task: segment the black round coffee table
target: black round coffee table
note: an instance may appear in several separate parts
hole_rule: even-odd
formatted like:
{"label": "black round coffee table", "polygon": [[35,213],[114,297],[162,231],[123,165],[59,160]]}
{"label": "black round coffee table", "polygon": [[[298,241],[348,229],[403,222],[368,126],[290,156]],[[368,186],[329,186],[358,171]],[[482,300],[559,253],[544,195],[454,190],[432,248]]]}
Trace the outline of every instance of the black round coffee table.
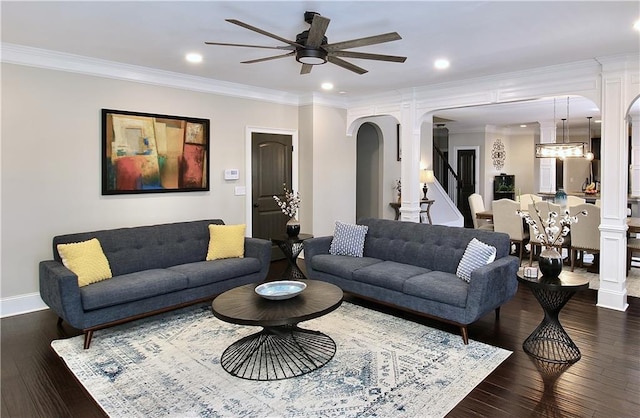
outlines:
{"label": "black round coffee table", "polygon": [[282,300],[268,300],[255,293],[256,284],[245,285],[229,290],[216,297],[212,303],[213,314],[219,319],[234,324],[264,327],[261,331],[240,339],[229,346],[222,354],[221,365],[228,373],[241,378],[253,380],[278,380],[303,375],[321,367],[332,359],[336,351],[336,344],[330,337],[318,331],[307,330],[298,327],[298,323],[323,316],[338,308],[342,302],[343,292],[339,287],[322,281],[306,280],[307,288],[300,294],[290,299]]}
{"label": "black round coffee table", "polygon": [[559,277],[555,278],[537,277],[533,278],[525,277],[521,268],[517,274],[519,282],[529,287],[543,309],[545,316],[539,325],[523,343],[523,350],[536,359],[552,363],[563,364],[571,364],[576,362],[582,357],[579,349],[566,332],[559,321],[558,317],[561,310],[574,294],[580,290],[589,288],[589,281],[581,275],[563,270]]}

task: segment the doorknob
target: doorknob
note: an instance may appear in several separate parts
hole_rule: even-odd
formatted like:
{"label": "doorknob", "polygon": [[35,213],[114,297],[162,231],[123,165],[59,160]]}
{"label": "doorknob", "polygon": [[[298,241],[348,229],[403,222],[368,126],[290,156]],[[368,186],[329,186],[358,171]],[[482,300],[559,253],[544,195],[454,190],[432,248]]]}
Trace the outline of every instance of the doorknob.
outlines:
{"label": "doorknob", "polygon": [[254,203],[253,206],[254,208],[258,208],[259,206],[259,204],[258,203]]}

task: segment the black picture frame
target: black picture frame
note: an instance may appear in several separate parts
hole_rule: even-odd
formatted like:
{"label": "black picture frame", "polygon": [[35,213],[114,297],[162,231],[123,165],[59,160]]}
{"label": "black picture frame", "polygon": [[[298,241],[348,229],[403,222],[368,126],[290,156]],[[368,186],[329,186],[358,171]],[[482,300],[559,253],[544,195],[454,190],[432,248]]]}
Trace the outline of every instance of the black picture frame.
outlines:
{"label": "black picture frame", "polygon": [[210,159],[210,119],[107,109],[102,109],[102,195],[140,194],[178,192],[196,192],[209,191],[210,177],[209,163]]}

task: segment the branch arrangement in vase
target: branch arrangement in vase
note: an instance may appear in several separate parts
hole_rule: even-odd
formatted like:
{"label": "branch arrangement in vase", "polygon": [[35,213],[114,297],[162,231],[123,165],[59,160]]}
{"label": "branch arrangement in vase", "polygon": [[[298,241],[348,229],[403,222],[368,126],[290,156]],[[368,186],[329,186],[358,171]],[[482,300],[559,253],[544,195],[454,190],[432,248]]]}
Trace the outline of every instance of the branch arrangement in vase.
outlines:
{"label": "branch arrangement in vase", "polygon": [[283,185],[284,195],[284,199],[280,199],[277,195],[273,195],[273,198],[283,213],[291,218],[295,217],[299,208],[301,201],[298,193],[287,189],[286,184]]}

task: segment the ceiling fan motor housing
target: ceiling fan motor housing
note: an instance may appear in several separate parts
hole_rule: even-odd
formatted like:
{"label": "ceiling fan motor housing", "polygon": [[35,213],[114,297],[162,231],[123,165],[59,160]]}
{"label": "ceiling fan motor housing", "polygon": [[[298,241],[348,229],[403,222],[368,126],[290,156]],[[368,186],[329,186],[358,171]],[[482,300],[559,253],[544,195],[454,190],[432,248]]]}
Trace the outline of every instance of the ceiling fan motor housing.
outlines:
{"label": "ceiling fan motor housing", "polygon": [[312,24],[314,16],[316,15],[320,15],[320,13],[316,12],[309,11],[305,11],[304,16],[305,23]]}
{"label": "ceiling fan motor housing", "polygon": [[[309,34],[309,30],[306,30],[296,35],[296,43],[303,45],[306,45]],[[321,45],[325,45],[329,42],[327,36],[323,36],[322,40]]]}
{"label": "ceiling fan motor housing", "polygon": [[[303,48],[296,47],[296,60],[301,63],[312,65],[319,65],[327,62],[327,51],[320,47],[318,48],[307,47]],[[306,30],[296,35],[296,43],[302,45],[306,45],[309,34],[309,30]],[[326,45],[328,41],[328,37],[324,36],[320,45]]]}

